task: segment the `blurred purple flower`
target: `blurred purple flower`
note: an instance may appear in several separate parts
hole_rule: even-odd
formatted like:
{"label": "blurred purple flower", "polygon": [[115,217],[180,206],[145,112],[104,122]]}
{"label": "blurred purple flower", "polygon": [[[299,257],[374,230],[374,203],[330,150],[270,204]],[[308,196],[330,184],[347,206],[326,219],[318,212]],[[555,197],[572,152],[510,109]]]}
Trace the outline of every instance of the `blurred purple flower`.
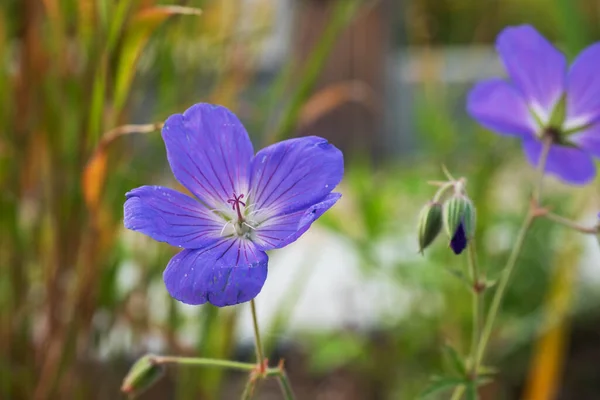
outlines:
{"label": "blurred purple flower", "polygon": [[501,79],[491,79],[478,83],[469,94],[467,102],[468,113],[485,127],[503,135],[515,136],[521,139],[526,157],[531,164],[537,165],[542,150],[544,138],[552,139],[552,144],[548,156],[545,171],[568,183],[581,185],[589,182],[595,177],[595,167],[593,157],[600,157],[600,74],[598,70],[600,63],[600,42],[585,49],[568,68],[565,56],[528,24],[504,29],[497,37],[496,48],[508,73],[509,81]]}
{"label": "blurred purple flower", "polygon": [[177,180],[198,198],[196,199],[167,188],[158,186],[144,186],[128,192],[124,208],[124,223],[126,228],[143,233],[157,240],[185,249],[173,257],[167,266],[163,276],[167,289],[172,297],[184,303],[196,305],[208,302],[217,306],[233,305],[251,300],[260,292],[266,279],[268,258],[265,251],[284,247],[299,238],[315,220],[336,203],[341,195],[332,191],[341,180],[343,173],[343,157],[340,151],[324,139],[317,137],[303,137],[276,143],[254,154],[253,146],[245,129],[236,116],[224,107],[207,104],[196,104],[183,113],[171,116],[165,123],[162,134],[171,168]]}

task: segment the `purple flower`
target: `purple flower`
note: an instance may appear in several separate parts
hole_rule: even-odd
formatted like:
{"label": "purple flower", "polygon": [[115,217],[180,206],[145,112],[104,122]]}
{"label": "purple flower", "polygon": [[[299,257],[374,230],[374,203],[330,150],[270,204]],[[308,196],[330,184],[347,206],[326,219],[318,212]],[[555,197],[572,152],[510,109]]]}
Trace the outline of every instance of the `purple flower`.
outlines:
{"label": "purple flower", "polygon": [[276,143],[254,154],[253,146],[245,129],[236,116],[224,107],[207,104],[196,104],[183,113],[169,117],[161,132],[166,146],[168,161],[177,180],[198,198],[196,199],[167,188],[158,186],[144,186],[127,193],[124,208],[124,223],[126,228],[143,233],[155,239],[184,249],[170,260],[163,275],[167,289],[172,297],[184,303],[196,305],[208,302],[217,306],[233,305],[251,300],[260,292],[267,276],[267,250],[281,248],[295,241],[326,211],[342,196],[338,193],[331,193],[343,177],[343,157],[340,151],[324,139],[317,137],[303,137]]}
{"label": "purple flower", "polygon": [[467,246],[468,241],[464,226],[464,222],[461,222],[458,226],[451,239],[450,243],[450,247],[455,254],[461,254]]}
{"label": "purple flower", "polygon": [[597,69],[600,64],[600,42],[585,49],[568,68],[565,55],[552,45],[531,26],[523,25],[505,28],[497,37],[496,47],[508,74],[510,80],[492,79],[481,82],[474,87],[468,96],[467,107],[469,114],[487,128],[503,135],[515,136],[521,139],[526,157],[531,164],[537,165],[545,138],[553,140],[546,163],[545,171],[568,183],[583,184],[590,182],[595,177],[595,167],[593,157],[600,157],[600,74]]}

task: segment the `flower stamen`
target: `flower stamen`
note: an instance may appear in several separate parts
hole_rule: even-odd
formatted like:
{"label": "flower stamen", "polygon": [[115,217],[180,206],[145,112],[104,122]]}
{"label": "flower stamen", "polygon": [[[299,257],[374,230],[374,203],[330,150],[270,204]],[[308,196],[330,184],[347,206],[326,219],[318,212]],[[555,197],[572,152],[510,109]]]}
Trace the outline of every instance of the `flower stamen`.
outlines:
{"label": "flower stamen", "polygon": [[241,213],[240,204],[244,206],[245,208],[246,204],[246,203],[240,200],[244,198],[244,194],[240,194],[238,197],[234,191],[233,196],[233,198],[228,199],[227,202],[232,205],[232,209],[237,212],[238,217],[238,221],[240,224],[245,221]]}

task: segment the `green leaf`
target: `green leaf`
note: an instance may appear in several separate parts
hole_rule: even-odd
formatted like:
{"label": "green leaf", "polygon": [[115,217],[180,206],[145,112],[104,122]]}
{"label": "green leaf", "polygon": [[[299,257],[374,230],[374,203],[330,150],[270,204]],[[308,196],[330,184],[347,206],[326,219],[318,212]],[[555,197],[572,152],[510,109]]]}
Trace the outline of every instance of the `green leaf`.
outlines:
{"label": "green leaf", "polygon": [[442,349],[446,359],[448,360],[452,369],[452,372],[457,373],[461,378],[466,379],[467,375],[466,368],[465,364],[463,360],[456,350],[449,344],[445,344]]}
{"label": "green leaf", "polygon": [[144,9],[137,13],[132,19],[131,23],[125,32],[121,54],[115,80],[114,108],[119,111],[125,103],[136,69],[137,62],[152,33],[165,21],[170,17],[174,15],[200,15],[201,11],[199,9],[179,6],[157,6]]}
{"label": "green leaf", "polygon": [[474,289],[471,283],[465,276],[462,272],[454,268],[448,267],[447,267],[443,269],[446,271],[456,278],[462,283],[470,290]]}
{"label": "green leaf", "polygon": [[478,370],[479,379],[486,379],[489,377],[498,373],[498,369],[493,367],[484,366],[480,366]]}
{"label": "green leaf", "polygon": [[432,395],[440,392],[455,388],[466,383],[463,378],[449,377],[434,377],[428,387],[421,392],[419,399],[424,399],[428,398]]}
{"label": "green leaf", "polygon": [[466,389],[466,400],[477,400],[478,398],[477,385],[472,381],[467,384]]}

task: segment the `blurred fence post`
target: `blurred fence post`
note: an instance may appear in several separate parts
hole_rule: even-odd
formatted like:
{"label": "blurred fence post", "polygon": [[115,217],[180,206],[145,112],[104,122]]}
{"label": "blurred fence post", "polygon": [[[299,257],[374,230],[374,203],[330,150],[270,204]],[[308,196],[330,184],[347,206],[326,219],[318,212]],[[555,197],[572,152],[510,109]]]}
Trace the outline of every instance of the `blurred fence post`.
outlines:
{"label": "blurred fence post", "polygon": [[[321,116],[311,124],[301,127],[298,135],[316,135],[324,137],[333,142],[345,152],[373,156],[381,155],[383,147],[383,105],[386,85],[385,78],[386,58],[390,44],[390,17],[393,1],[383,0],[375,2],[365,2],[357,12],[356,18],[340,36],[319,79],[315,93],[330,85],[350,81],[365,83],[375,102],[370,104],[354,101],[346,101]],[[295,37],[292,45],[293,59],[302,60],[307,58],[331,17],[331,9],[336,0],[297,0]]]}

